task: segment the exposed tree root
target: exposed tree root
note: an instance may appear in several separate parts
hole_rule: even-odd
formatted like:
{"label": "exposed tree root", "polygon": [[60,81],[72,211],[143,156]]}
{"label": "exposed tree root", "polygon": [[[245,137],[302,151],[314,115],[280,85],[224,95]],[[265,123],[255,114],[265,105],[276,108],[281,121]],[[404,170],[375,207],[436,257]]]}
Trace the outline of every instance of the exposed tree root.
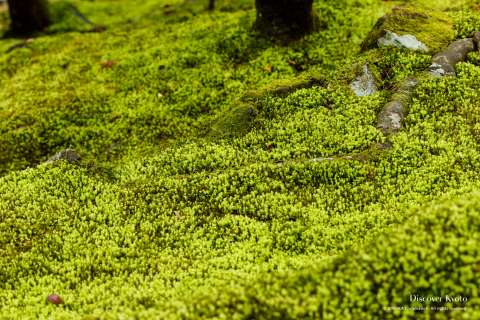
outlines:
{"label": "exposed tree root", "polygon": [[90,32],[100,32],[105,31],[106,27],[102,25],[97,25],[87,18],[87,17],[83,15],[77,7],[72,4],[69,4],[70,10],[71,8],[72,13],[85,23],[91,26],[92,26]]}
{"label": "exposed tree root", "polygon": [[377,128],[381,130],[385,135],[398,132],[401,128],[401,123],[405,115],[406,109],[411,100],[413,91],[417,86],[420,82],[414,77],[410,77],[403,81],[400,86],[393,95],[391,101],[386,104],[380,113],[377,125]]}
{"label": "exposed tree root", "polygon": [[[412,76],[404,80],[394,92],[390,100],[383,108],[378,117],[377,127],[386,136],[399,132],[402,127],[402,123],[412,99],[413,93],[416,88],[423,79],[434,77],[455,76],[455,67],[457,63],[466,60],[468,54],[476,50],[480,50],[480,32],[475,32],[473,37],[455,41],[444,50],[433,57],[431,66],[417,77]],[[391,147],[391,143],[387,141],[385,144],[375,143],[362,152],[309,159],[289,161],[281,161],[276,164],[282,166],[292,163],[314,163],[338,161],[365,161],[380,154]],[[245,96],[242,100],[248,101],[251,99],[260,97],[266,94],[270,94],[278,96],[286,96],[299,89],[325,85],[324,80],[315,77],[312,77],[295,82],[282,85],[276,85],[258,92],[251,92]]]}
{"label": "exposed tree root", "polygon": [[480,52],[480,32],[475,32],[473,36],[473,41],[476,48],[476,50]]}
{"label": "exposed tree root", "polygon": [[445,50],[435,55],[432,59],[432,63],[429,69],[429,73],[433,76],[439,77],[444,76],[455,76],[455,65],[459,62],[464,61],[469,53],[475,51],[475,46],[474,42],[472,38],[466,38],[454,42]]}
{"label": "exposed tree root", "polygon": [[[403,81],[399,87],[392,96],[392,99],[384,107],[380,113],[377,125],[377,128],[382,131],[385,135],[393,134],[397,132],[401,129],[402,124],[408,105],[411,100],[413,92],[420,82],[419,78],[411,77]],[[454,42],[443,51],[435,55],[432,59],[432,63],[427,72],[422,73],[422,76],[432,77],[455,76],[455,67],[457,63],[466,60],[468,54],[480,48],[480,32],[476,32],[472,38],[461,39]]]}
{"label": "exposed tree root", "polygon": [[[405,116],[414,91],[422,79],[432,77],[455,76],[455,67],[457,63],[466,60],[468,54],[476,50],[480,51],[480,32],[475,32],[472,38],[468,38],[455,41],[443,51],[435,55],[432,59],[432,64],[427,71],[423,72],[420,77],[410,77],[404,80],[394,92],[391,99],[383,108],[379,115],[377,124],[377,128],[382,131],[384,135],[388,136],[396,133],[400,131],[402,127],[402,122]],[[347,155],[322,158],[315,158],[308,161],[310,162],[326,162],[342,160],[349,160],[364,161],[371,154],[376,154],[391,147],[391,144],[387,142],[386,144],[373,144],[366,152]]]}
{"label": "exposed tree root", "polygon": [[17,49],[24,48],[29,48],[29,44],[34,41],[32,40],[34,39],[28,38],[19,43],[17,43],[9,47],[5,52],[5,53],[9,53]]}

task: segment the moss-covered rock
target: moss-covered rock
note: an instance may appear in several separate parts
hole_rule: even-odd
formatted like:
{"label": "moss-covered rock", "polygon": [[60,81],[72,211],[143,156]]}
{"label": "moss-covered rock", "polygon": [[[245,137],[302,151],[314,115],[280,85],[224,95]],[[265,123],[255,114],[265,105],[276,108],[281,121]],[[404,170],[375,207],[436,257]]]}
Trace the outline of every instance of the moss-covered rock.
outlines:
{"label": "moss-covered rock", "polygon": [[453,21],[449,16],[444,13],[437,11],[409,5],[394,7],[392,12],[380,18],[362,45],[362,49],[365,50],[378,46],[378,40],[388,32],[394,32],[400,35],[413,35],[435,53],[450,43],[454,37],[453,26]]}

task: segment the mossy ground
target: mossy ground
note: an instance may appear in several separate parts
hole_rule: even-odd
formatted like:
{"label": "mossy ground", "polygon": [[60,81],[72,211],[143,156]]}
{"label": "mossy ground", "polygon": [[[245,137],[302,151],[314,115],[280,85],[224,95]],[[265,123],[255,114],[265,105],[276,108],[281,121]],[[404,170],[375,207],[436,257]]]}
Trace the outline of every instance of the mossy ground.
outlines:
{"label": "mossy ground", "polygon": [[[55,24],[22,47],[8,50],[24,40],[7,38],[0,41],[0,110],[0,318],[107,319],[373,319],[480,319],[480,224],[480,89],[480,67],[475,53],[457,67],[457,77],[425,80],[415,92],[403,131],[390,139],[391,148],[384,150],[372,147],[387,140],[375,127],[378,113],[389,98],[389,90],[406,77],[420,73],[429,65],[430,55],[394,49],[373,49],[360,54],[361,44],[379,17],[401,2],[334,0],[314,3],[327,28],[287,47],[257,36],[251,29],[254,20],[253,1],[218,1],[218,10],[208,14],[200,1],[72,1],[92,22],[108,27],[103,33],[89,32],[91,27],[73,15],[65,1],[51,1]],[[477,2],[408,1],[409,7],[430,5],[435,14],[448,16],[453,39],[480,29],[480,13]],[[370,61],[380,78],[382,91],[367,98],[356,98],[349,88],[356,66]],[[427,296],[465,296],[468,303],[442,303],[449,311],[387,311],[387,307],[419,305],[408,301],[411,294]],[[58,163],[39,165],[50,156],[70,146],[85,157],[79,164]],[[66,303],[58,307],[44,302],[49,293],[59,293]],[[321,79],[312,87],[301,82],[311,78]],[[8,20],[3,12],[0,17],[5,31]]]}

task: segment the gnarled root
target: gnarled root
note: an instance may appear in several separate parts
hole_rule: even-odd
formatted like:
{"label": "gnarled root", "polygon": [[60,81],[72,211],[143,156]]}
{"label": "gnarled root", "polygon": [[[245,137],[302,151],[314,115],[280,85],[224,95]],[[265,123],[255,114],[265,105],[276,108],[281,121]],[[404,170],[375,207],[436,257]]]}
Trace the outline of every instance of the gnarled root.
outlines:
{"label": "gnarled root", "polygon": [[455,65],[459,62],[466,60],[468,53],[473,52],[476,46],[474,42],[473,38],[466,38],[454,42],[445,50],[437,54],[433,57],[431,66],[429,68],[429,72],[432,76],[439,77],[444,76],[455,75]]}
{"label": "gnarled root", "polygon": [[[403,119],[404,119],[407,107],[411,100],[413,92],[420,82],[416,77],[410,77],[403,81],[400,86],[393,95],[391,101],[386,104],[380,113],[378,120],[377,127],[380,130],[386,135],[392,134],[398,132],[401,128]],[[468,54],[476,50],[480,50],[480,32],[475,32],[472,38],[468,38],[455,41],[444,50],[433,57],[431,65],[425,74],[428,77],[432,77],[455,76],[455,67],[457,63],[466,60]]]}
{"label": "gnarled root", "polygon": [[393,95],[391,101],[385,105],[380,114],[378,119],[377,128],[381,130],[385,134],[389,134],[398,132],[401,128],[401,123],[405,115],[407,107],[411,100],[412,94],[414,90],[420,82],[416,78],[410,77],[403,81],[400,86]]}

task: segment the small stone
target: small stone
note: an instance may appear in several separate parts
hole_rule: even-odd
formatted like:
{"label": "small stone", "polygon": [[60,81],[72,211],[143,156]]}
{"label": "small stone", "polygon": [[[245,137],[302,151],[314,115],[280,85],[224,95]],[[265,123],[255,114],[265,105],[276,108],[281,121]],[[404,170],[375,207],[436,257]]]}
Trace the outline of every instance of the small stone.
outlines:
{"label": "small stone", "polygon": [[71,149],[68,149],[64,150],[51,157],[47,162],[52,162],[62,160],[64,160],[70,163],[72,163],[76,162],[81,159],[81,157],[75,150]]}
{"label": "small stone", "polygon": [[55,305],[63,304],[64,303],[62,298],[58,295],[56,294],[55,294],[48,295],[47,300],[47,301]]}
{"label": "small stone", "polygon": [[428,52],[429,50],[427,46],[418,40],[415,36],[411,35],[404,35],[400,36],[393,32],[387,30],[384,36],[378,39],[378,45],[381,47],[394,47],[407,49],[415,51],[419,51]]}
{"label": "small stone", "polygon": [[355,94],[360,97],[372,95],[378,91],[374,76],[369,69],[368,64],[363,65],[363,70],[362,74],[357,77],[350,85]]}
{"label": "small stone", "polygon": [[477,50],[480,51],[480,32],[475,32],[473,35],[473,41]]}

